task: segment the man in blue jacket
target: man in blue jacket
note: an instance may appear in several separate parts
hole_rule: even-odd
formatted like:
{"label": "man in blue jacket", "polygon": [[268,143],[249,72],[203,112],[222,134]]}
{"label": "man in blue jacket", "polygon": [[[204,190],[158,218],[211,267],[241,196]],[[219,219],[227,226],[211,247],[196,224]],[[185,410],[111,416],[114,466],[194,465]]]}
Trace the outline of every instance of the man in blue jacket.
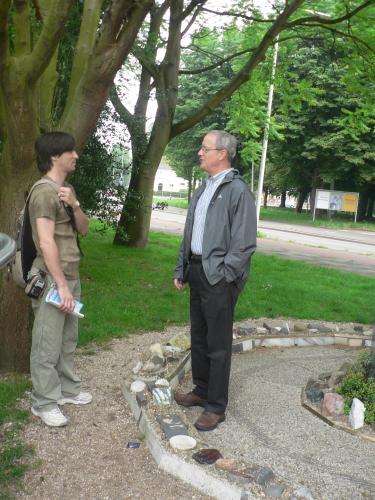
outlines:
{"label": "man in blue jacket", "polygon": [[204,406],[204,411],[195,423],[197,430],[206,431],[215,429],[219,423],[225,420],[225,412],[228,401],[228,393],[231,359],[234,309],[238,296],[248,277],[251,257],[256,248],[256,210],[253,196],[237,171],[231,167],[231,163],[236,154],[237,142],[233,136],[224,131],[211,131],[205,136],[198,154],[201,167],[208,175],[207,179],[194,193],[187,216],[183,239],[174,275],[175,288],[181,289],[187,281],[190,287],[191,349],[193,382],[196,387],[188,394],[176,393],[175,398],[177,403],[186,407],[195,406]]}

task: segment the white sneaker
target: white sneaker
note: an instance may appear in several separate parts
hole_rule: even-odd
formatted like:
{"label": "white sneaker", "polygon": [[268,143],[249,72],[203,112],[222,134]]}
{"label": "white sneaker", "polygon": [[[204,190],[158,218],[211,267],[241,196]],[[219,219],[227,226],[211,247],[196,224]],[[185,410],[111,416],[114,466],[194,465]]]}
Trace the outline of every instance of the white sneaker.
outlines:
{"label": "white sneaker", "polygon": [[83,405],[91,403],[92,399],[92,395],[88,392],[83,392],[81,391],[77,396],[73,397],[63,397],[57,401],[58,405],[63,405],[69,403],[77,405]]}
{"label": "white sneaker", "polygon": [[56,427],[61,427],[67,425],[68,421],[61,411],[58,407],[45,411],[39,411],[32,407],[31,410],[32,414],[40,418],[47,426]]}

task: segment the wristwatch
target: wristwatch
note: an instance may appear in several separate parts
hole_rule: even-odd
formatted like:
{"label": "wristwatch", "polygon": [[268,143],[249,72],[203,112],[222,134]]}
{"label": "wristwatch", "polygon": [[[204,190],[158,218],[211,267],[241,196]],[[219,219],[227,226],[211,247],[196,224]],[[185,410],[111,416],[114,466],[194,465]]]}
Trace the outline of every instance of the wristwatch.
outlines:
{"label": "wristwatch", "polygon": [[73,210],[74,211],[75,211],[80,207],[80,203],[77,199],[74,207]]}

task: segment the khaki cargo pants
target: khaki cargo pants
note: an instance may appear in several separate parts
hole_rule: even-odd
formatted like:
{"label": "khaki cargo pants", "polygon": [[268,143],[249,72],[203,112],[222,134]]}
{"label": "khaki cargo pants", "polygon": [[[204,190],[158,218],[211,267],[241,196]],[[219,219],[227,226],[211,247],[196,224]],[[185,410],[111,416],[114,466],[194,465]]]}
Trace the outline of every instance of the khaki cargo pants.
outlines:
{"label": "khaki cargo pants", "polygon": [[[51,277],[47,274],[47,285],[40,299],[31,299],[35,317],[32,334],[32,343],[30,361],[31,376],[33,385],[31,398],[33,407],[38,410],[49,410],[56,407],[58,399],[64,396],[76,396],[80,391],[81,382],[74,370],[74,354],[78,339],[78,317],[62,312],[54,306],[44,301],[52,283]],[[80,299],[81,288],[79,279],[75,280],[68,280],[68,285],[75,299]],[[32,268],[31,273],[36,270]]]}

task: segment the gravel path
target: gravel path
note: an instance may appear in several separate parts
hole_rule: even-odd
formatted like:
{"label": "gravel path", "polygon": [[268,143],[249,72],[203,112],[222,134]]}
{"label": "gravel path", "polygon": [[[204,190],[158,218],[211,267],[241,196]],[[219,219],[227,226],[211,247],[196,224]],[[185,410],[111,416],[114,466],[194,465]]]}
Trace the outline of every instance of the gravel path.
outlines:
{"label": "gravel path", "polygon": [[[23,499],[53,500],[100,499],[116,500],[128,498],[173,500],[177,499],[209,499],[187,484],[159,470],[146,446],[141,440],[134,418],[123,397],[121,387],[126,377],[143,349],[155,342],[164,341],[182,328],[175,328],[163,333],[155,332],[123,339],[116,339],[104,347],[91,346],[80,350],[76,358],[77,370],[82,379],[84,388],[91,391],[94,398],[92,404],[82,407],[66,404],[63,409],[70,422],[67,427],[54,429],[46,426],[35,416],[24,432],[24,440],[35,448],[35,463],[25,476],[23,489],[16,498]],[[137,449],[128,449],[126,446],[129,441],[141,441],[141,446]]]}

